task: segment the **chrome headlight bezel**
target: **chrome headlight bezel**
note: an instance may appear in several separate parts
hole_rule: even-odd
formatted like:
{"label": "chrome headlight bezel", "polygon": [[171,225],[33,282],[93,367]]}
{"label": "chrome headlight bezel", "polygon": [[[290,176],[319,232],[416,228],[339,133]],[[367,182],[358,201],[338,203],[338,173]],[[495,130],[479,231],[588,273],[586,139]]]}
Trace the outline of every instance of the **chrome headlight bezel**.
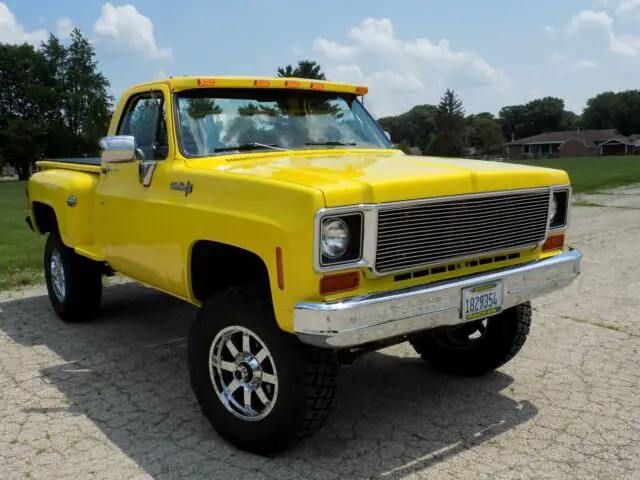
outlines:
{"label": "chrome headlight bezel", "polygon": [[549,232],[552,233],[566,230],[568,227],[572,190],[570,185],[563,185],[561,186],[556,186],[551,188],[549,210],[548,218]]}

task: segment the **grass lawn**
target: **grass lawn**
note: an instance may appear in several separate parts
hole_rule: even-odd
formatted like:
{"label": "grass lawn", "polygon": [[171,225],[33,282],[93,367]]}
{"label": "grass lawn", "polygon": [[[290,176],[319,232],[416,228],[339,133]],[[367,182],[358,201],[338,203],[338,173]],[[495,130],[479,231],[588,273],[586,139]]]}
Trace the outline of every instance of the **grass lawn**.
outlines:
{"label": "grass lawn", "polygon": [[574,193],[584,193],[634,183],[640,183],[640,156],[612,156],[606,157],[565,158],[538,160],[524,160],[512,161],[515,163],[566,170],[570,177]]}
{"label": "grass lawn", "polygon": [[33,233],[26,224],[25,219],[28,213],[25,192],[26,182],[8,181],[0,181],[0,290],[44,281],[42,264],[43,238]]}

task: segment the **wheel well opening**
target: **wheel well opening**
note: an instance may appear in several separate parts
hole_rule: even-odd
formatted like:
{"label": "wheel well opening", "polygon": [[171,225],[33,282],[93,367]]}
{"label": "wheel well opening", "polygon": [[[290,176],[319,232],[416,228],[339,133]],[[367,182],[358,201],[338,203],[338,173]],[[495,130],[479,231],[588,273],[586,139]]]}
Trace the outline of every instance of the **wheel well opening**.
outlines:
{"label": "wheel well opening", "polygon": [[39,232],[43,234],[53,232],[58,229],[58,224],[56,215],[54,210],[51,206],[38,202],[33,202],[33,211],[34,213],[36,226]]}
{"label": "wheel well opening", "polygon": [[270,295],[270,287],[268,270],[263,260],[254,253],[240,248],[212,241],[199,241],[193,246],[191,258],[191,282],[194,295],[198,301],[203,302],[213,294],[225,288],[236,285],[247,284],[257,285]]}

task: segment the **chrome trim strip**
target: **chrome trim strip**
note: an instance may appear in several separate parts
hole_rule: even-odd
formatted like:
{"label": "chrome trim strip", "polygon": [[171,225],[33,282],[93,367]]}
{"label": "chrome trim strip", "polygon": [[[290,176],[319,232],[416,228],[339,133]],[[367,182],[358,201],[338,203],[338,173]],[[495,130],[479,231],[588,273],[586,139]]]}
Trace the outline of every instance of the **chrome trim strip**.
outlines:
{"label": "chrome trim strip", "polygon": [[507,309],[535,298],[558,290],[571,284],[580,273],[582,255],[578,250],[570,249],[561,254],[514,267],[509,267],[476,275],[403,289],[360,296],[329,303],[299,302],[294,308],[294,331],[302,342],[325,348],[350,348],[381,340],[397,338],[434,328],[465,323],[460,316],[462,288],[499,280],[504,283],[503,309]]}
{"label": "chrome trim strip", "polygon": [[[546,238],[552,233],[556,233],[568,230],[569,226],[569,220],[571,207],[572,197],[572,189],[571,185],[559,185],[555,186],[552,186],[550,190],[551,197],[555,192],[562,191],[568,191],[567,200],[567,208],[565,224],[562,226],[551,229],[548,225],[547,234]],[[550,223],[550,218],[548,218],[548,223]],[[549,207],[551,209],[551,201]]]}

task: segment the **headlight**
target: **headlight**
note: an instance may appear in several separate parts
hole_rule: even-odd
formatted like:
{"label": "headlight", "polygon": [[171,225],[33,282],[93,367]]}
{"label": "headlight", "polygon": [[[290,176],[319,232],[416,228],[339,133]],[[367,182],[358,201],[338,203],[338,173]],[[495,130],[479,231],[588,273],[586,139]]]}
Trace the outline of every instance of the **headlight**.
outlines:
{"label": "headlight", "polygon": [[322,250],[322,254],[326,257],[332,260],[340,259],[346,252],[349,245],[349,230],[347,224],[342,219],[336,218],[330,218],[323,221],[322,226],[322,236],[321,240]]}
{"label": "headlight", "polygon": [[552,230],[562,229],[567,226],[569,206],[569,190],[565,189],[561,190],[560,189],[552,191],[549,219],[549,225]]}
{"label": "headlight", "polygon": [[355,265],[362,259],[364,216],[362,212],[350,212],[346,213],[327,214],[318,224],[318,247],[317,251],[318,257],[318,266],[321,270],[325,269],[334,270],[338,268],[346,268],[350,265]]}

